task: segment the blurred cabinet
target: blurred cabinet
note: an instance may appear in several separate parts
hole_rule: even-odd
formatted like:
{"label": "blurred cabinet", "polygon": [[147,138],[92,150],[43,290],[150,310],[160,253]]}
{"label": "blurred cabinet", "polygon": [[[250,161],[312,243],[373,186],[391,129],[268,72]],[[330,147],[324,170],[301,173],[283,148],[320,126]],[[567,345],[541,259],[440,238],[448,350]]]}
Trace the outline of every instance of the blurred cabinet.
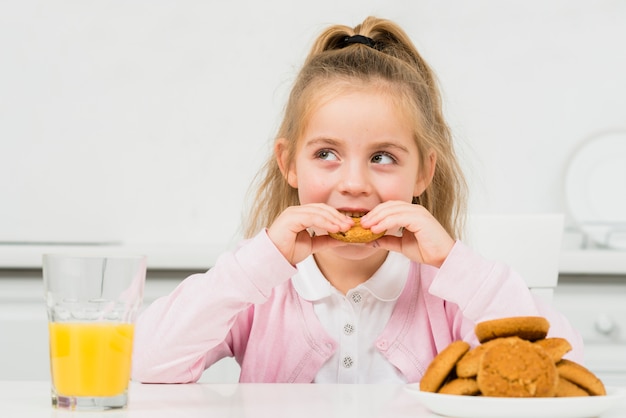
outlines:
{"label": "blurred cabinet", "polygon": [[[572,323],[581,333],[585,341],[586,364],[604,378],[626,381],[626,275],[607,275],[561,274],[552,302]],[[47,319],[40,270],[0,270],[0,380],[49,380],[48,338]],[[198,270],[148,270],[144,301],[145,307],[158,298],[171,292],[180,281]],[[234,359],[228,358],[217,363],[207,370],[201,378],[202,382],[237,382],[240,369]]]}
{"label": "blurred cabinet", "polygon": [[[0,380],[48,380],[50,376],[49,368],[47,315],[44,298],[41,270],[0,270]],[[158,270],[160,271],[149,271],[144,294],[144,308],[158,298],[171,292],[182,279],[197,271],[178,270],[174,271]],[[205,382],[238,382],[239,367],[233,359],[223,359],[205,372],[200,381]]]}

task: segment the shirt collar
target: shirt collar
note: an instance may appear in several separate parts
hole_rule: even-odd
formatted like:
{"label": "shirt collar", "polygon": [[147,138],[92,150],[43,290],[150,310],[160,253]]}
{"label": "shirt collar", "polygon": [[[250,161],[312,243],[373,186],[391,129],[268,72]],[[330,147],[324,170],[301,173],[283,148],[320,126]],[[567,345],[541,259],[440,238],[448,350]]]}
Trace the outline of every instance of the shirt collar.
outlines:
{"label": "shirt collar", "polygon": [[[401,254],[393,252],[389,252],[385,260],[379,269],[375,272],[373,276],[364,283],[357,286],[354,290],[368,290],[373,296],[382,301],[392,301],[397,299],[400,295],[403,289],[407,279],[410,265],[410,260]],[[295,289],[301,298],[310,301],[318,301],[329,296],[334,292],[334,288],[323,275],[319,269],[312,254],[297,265],[298,271],[291,279]]]}

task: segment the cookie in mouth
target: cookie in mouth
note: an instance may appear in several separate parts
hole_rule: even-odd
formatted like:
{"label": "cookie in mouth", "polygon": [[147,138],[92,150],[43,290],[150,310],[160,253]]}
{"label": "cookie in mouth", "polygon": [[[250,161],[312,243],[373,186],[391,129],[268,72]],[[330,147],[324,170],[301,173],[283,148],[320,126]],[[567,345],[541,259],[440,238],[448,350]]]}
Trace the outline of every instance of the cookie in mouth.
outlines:
{"label": "cookie in mouth", "polygon": [[342,232],[342,231],[335,233],[329,233],[329,236],[338,240],[349,243],[367,243],[378,239],[384,235],[386,231],[379,233],[374,233],[369,229],[363,228],[360,224],[360,218],[366,213],[357,213],[354,212],[350,213],[344,213],[353,219],[354,224],[348,231]]}

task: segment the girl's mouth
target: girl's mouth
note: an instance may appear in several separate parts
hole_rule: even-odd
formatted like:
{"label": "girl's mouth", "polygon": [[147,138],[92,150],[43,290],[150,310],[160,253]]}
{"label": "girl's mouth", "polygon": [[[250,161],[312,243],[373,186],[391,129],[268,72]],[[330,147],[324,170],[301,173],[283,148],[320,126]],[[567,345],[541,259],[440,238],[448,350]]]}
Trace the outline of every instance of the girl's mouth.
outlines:
{"label": "girl's mouth", "polygon": [[360,218],[366,214],[368,212],[358,211],[359,212],[353,211],[340,211],[340,213],[353,218]]}

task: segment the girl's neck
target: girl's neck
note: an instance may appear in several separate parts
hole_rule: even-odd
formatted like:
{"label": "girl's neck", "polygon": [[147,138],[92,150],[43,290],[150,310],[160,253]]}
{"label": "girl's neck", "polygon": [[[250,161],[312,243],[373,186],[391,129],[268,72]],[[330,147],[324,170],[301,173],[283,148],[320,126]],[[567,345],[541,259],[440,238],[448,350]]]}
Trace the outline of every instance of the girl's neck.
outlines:
{"label": "girl's neck", "polygon": [[322,252],[314,255],[318,267],[326,279],[338,290],[345,295],[350,290],[369,279],[380,267],[384,263],[389,251],[381,250],[364,259],[359,259],[353,260],[340,257],[335,254],[331,251]]}

